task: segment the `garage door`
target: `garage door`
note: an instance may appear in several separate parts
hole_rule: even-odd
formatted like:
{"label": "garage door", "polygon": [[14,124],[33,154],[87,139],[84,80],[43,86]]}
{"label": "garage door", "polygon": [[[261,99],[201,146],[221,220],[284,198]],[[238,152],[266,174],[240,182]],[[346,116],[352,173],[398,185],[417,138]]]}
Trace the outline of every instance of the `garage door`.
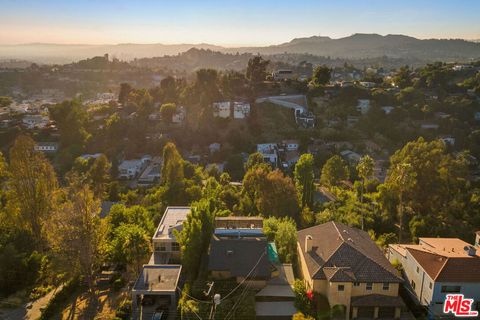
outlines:
{"label": "garage door", "polygon": [[366,318],[373,319],[374,317],[374,307],[359,307],[358,310],[357,317],[360,318]]}
{"label": "garage door", "polygon": [[379,318],[394,318],[395,316],[395,308],[393,307],[380,307],[379,310]]}

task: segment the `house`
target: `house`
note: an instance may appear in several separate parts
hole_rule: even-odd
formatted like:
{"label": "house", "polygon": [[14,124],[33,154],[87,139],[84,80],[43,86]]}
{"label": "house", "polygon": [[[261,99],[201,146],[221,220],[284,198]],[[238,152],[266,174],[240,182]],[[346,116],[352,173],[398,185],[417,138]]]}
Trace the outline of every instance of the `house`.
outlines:
{"label": "house", "polygon": [[391,113],[395,108],[394,106],[384,106],[380,108],[384,111],[384,113],[387,115]]}
{"label": "house", "polygon": [[363,115],[367,114],[370,109],[371,105],[370,104],[370,100],[368,99],[358,99],[357,102],[357,108],[356,106],[357,111],[361,113]]}
{"label": "house", "polygon": [[154,252],[150,261],[156,264],[167,263],[171,260],[176,261],[180,260],[180,247],[174,235],[173,230],[181,231],[183,227],[183,222],[186,221],[188,214],[190,214],[190,207],[167,207],[158,226],[152,239]]}
{"label": "house", "polygon": [[330,306],[342,305],[345,312],[345,319],[397,319],[406,317],[404,309],[405,305],[398,294],[400,284],[403,280],[373,241],[367,232],[332,221],[323,224],[298,231],[298,246],[299,269],[307,288],[326,297]]}
{"label": "house", "polygon": [[161,167],[162,161],[161,157],[156,156],[158,157],[155,157],[150,161],[145,169],[141,174],[138,180],[138,184],[141,185],[151,185],[160,180],[161,176]]}
{"label": "house", "polygon": [[263,223],[262,218],[256,217],[228,217],[225,219],[216,219],[216,227],[210,243],[208,269],[214,279],[224,279],[235,278],[238,283],[248,283],[249,286],[260,289],[266,286],[267,281],[271,279],[272,275],[272,263],[267,252],[271,249],[262,229]]}
{"label": "house", "polygon": [[479,121],[480,121],[480,112],[475,112],[474,115],[474,120]]}
{"label": "house", "polygon": [[455,144],[455,137],[454,137],[450,135],[443,135],[438,137],[438,139],[442,141],[445,145],[450,146],[454,146]]}
{"label": "house", "polygon": [[273,79],[276,81],[291,79],[295,78],[296,76],[293,70],[285,69],[281,69],[279,70],[275,70],[272,74]]}
{"label": "house", "polygon": [[36,151],[40,151],[46,153],[55,153],[57,152],[59,147],[59,143],[55,142],[39,142],[34,146],[34,150]]}
{"label": "house", "polygon": [[234,119],[244,119],[248,117],[250,113],[250,104],[245,102],[234,102],[233,105],[233,115]]}
{"label": "house", "polygon": [[214,117],[224,118],[228,118],[231,116],[231,112],[230,101],[226,101],[222,102],[214,102],[213,105],[213,113]]}
{"label": "house", "polygon": [[426,130],[437,130],[439,128],[439,124],[435,123],[428,122],[424,122],[420,124],[420,128]]}
{"label": "house", "polygon": [[[391,262],[397,261],[402,264],[407,288],[417,303],[427,308],[431,317],[436,318],[443,314],[443,306],[447,294],[452,293],[462,294],[467,298],[474,299],[473,309],[480,310],[480,256],[477,251],[478,247],[473,246],[457,238],[419,238],[419,244],[389,244],[388,257]],[[479,237],[477,232],[477,242]]]}
{"label": "house", "polygon": [[345,150],[340,152],[340,155],[350,163],[357,163],[360,161],[361,157],[361,155],[353,151],[349,150]]}
{"label": "house", "polygon": [[362,81],[358,83],[365,88],[369,89],[374,88],[378,85],[374,82]]}
{"label": "house", "polygon": [[96,159],[100,157],[101,155],[102,157],[102,153],[97,153],[93,154],[83,154],[79,157],[85,160],[94,159]]}
{"label": "house", "polygon": [[159,310],[163,310],[167,315],[169,310],[175,310],[178,296],[177,294],[182,266],[177,265],[145,264],[139,276],[134,284],[131,292],[132,298],[132,314],[136,316],[139,305],[142,304],[142,314],[152,315]]}
{"label": "house", "polygon": [[276,143],[266,143],[262,144],[257,144],[257,152],[261,153],[264,159],[264,161],[268,162],[272,164],[276,167],[278,163],[278,147]]}
{"label": "house", "polygon": [[145,164],[145,160],[139,159],[134,159],[130,160],[123,160],[118,167],[119,176],[117,176],[121,179],[125,179],[129,180],[133,179],[139,175],[143,168]]}
{"label": "house", "polygon": [[172,116],[172,123],[178,124],[182,124],[185,121],[186,117],[186,111],[185,107],[181,106],[178,106]]}
{"label": "house", "polygon": [[299,147],[299,141],[297,140],[293,140],[293,139],[291,140],[284,140],[283,139],[282,144],[286,150],[287,151],[297,151]]}
{"label": "house", "polygon": [[208,146],[210,154],[213,154],[220,151],[221,147],[221,145],[222,144],[214,142],[216,143],[212,143]]}
{"label": "house", "polygon": [[36,114],[38,115],[25,115],[22,120],[22,123],[29,129],[40,129],[44,128],[48,125],[49,121],[49,117],[47,116],[40,115]]}

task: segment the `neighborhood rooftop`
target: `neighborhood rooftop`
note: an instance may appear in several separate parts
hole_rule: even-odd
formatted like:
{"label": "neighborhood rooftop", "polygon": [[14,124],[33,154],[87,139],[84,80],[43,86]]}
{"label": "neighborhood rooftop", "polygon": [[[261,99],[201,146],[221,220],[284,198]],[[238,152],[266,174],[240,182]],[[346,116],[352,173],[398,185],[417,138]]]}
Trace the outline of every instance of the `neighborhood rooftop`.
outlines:
{"label": "neighborhood rooftop", "polygon": [[167,207],[163,216],[155,233],[154,238],[172,238],[172,232],[174,228],[179,228],[182,224],[187,218],[187,216],[190,212],[190,207]]}

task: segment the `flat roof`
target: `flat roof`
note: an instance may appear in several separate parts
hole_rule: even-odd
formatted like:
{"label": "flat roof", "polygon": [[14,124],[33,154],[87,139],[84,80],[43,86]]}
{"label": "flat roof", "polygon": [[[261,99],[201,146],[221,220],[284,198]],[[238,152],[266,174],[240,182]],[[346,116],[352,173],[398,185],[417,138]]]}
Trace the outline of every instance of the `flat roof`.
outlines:
{"label": "flat roof", "polygon": [[132,290],[133,291],[147,291],[152,293],[173,292],[177,289],[178,282],[182,267],[181,265],[144,265],[143,269]]}
{"label": "flat roof", "polygon": [[190,207],[184,206],[186,207],[180,206],[173,206],[171,207],[167,207],[157,228],[153,237],[153,239],[173,239],[172,231],[175,229],[179,230],[186,219],[191,210]]}

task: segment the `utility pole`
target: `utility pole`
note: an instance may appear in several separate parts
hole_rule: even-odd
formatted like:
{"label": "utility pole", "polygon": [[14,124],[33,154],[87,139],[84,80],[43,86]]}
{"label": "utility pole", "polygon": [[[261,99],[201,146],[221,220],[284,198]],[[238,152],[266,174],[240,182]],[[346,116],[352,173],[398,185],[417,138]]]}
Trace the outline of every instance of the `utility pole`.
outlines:
{"label": "utility pole", "polygon": [[220,303],[221,302],[221,298],[220,294],[215,294],[213,298],[213,302],[209,318],[209,320],[214,320],[214,319],[216,308]]}

